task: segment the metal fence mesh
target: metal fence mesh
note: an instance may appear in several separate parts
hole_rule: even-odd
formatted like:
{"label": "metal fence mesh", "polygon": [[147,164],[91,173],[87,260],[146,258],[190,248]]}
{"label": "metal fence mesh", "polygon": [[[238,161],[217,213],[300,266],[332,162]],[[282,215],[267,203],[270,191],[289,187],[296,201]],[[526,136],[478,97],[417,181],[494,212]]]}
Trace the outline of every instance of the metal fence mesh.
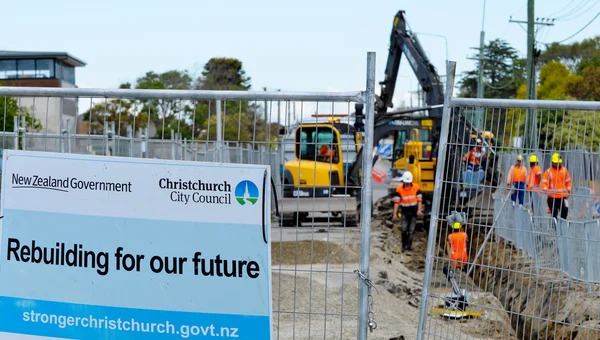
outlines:
{"label": "metal fence mesh", "polygon": [[[452,84],[448,84],[441,144],[442,164],[438,166],[437,188],[442,188],[434,203],[428,248],[428,257],[418,338],[446,339],[471,337],[485,339],[600,338],[600,308],[598,304],[600,285],[598,251],[599,243],[598,182],[600,154],[596,118],[600,112],[600,102],[566,102],[452,98]],[[467,249],[468,260],[464,270],[454,268],[452,280],[445,273],[444,267],[449,264],[450,253],[446,242],[452,231],[446,218],[453,211],[464,212],[468,219],[462,226],[468,237]],[[530,190],[510,180],[509,169],[516,164],[518,155],[522,155],[527,177],[531,173],[530,156],[536,154],[543,178],[548,172],[548,189],[536,181]],[[560,154],[562,166],[568,170],[571,180],[571,192],[563,198],[567,205],[553,209],[552,202],[560,202],[559,193],[551,191],[561,188],[560,170],[550,170],[554,153]],[[479,113],[486,125],[474,127],[469,124]],[[479,157],[481,164],[469,157],[472,153]],[[453,304],[457,299],[468,303]],[[480,150],[477,139],[482,141]],[[511,178],[518,181],[519,175]]]}
{"label": "metal fence mesh", "polygon": [[[89,154],[105,157],[136,157],[208,162],[259,164],[270,165],[276,195],[273,199],[271,238],[273,289],[273,339],[366,339],[370,291],[368,287],[368,250],[366,256],[360,251],[368,248],[370,215],[363,216],[359,202],[371,204],[369,192],[358,175],[350,179],[347,173],[364,143],[362,138],[373,130],[357,131],[354,127],[355,104],[374,97],[374,66],[370,64],[371,84],[367,92],[292,94],[281,92],[240,93],[192,91],[130,91],[59,89],[53,94],[47,89],[0,88],[0,100],[29,104],[15,112],[0,112],[6,127],[0,136],[3,149],[12,149]],[[79,115],[73,118],[42,104],[66,97],[77,98]],[[338,153],[325,160],[318,149],[326,144]],[[170,107],[189,109],[167,111],[158,103],[170,103]],[[47,120],[60,127],[59,133],[47,128]],[[328,119],[335,115],[344,114],[335,125]],[[372,148],[365,148],[365,159],[371,159]],[[372,114],[372,105],[366,105],[365,113]],[[329,117],[312,117],[315,112]],[[358,328],[357,321],[364,321]]]}

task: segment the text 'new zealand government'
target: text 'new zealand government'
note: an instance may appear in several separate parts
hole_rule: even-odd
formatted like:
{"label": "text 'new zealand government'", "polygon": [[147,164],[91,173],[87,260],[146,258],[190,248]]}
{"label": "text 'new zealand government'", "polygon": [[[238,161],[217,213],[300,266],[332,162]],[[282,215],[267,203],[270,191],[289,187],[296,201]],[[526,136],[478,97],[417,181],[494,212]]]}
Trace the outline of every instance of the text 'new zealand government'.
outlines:
{"label": "text 'new zealand government'", "polygon": [[105,181],[85,180],[74,177],[66,177],[62,178],[58,177],[34,175],[24,176],[17,173],[12,174],[12,188],[21,189],[25,188],[32,189],[42,189],[67,192],[71,189],[76,190],[99,191],[123,192],[132,193],[132,182],[115,182]]}

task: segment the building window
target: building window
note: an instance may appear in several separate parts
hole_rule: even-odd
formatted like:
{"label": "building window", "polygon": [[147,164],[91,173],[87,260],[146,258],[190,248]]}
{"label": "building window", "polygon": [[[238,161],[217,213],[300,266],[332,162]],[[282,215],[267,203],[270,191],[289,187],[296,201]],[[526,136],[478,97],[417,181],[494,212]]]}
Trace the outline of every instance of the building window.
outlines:
{"label": "building window", "polygon": [[44,78],[55,78],[54,59],[19,59],[17,60],[0,60],[0,79],[13,79]]}
{"label": "building window", "polygon": [[36,77],[39,78],[54,78],[54,60],[52,59],[39,59],[37,60],[36,61]]}
{"label": "building window", "polygon": [[61,79],[69,83],[74,84],[75,84],[75,71],[74,67],[66,65],[62,65],[62,73],[63,71],[62,77]]}
{"label": "building window", "polygon": [[0,79],[13,79],[17,78],[17,73],[16,60],[0,60]]}
{"label": "building window", "polygon": [[17,74],[18,78],[35,78],[36,71],[35,68],[35,60],[17,60]]}

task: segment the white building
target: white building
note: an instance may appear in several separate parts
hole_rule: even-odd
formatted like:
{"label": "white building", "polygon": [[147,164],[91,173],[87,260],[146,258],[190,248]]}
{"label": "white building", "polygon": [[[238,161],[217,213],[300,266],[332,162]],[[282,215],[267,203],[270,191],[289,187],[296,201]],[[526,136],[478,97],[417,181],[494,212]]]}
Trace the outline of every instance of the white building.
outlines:
{"label": "white building", "polygon": [[[0,51],[0,84],[7,86],[38,87],[53,87],[76,88],[76,67],[84,67],[86,63],[64,52],[33,52],[11,51]],[[75,98],[22,97],[18,99],[20,107],[29,107],[34,115],[42,125],[42,131],[51,134],[60,133],[60,131],[69,128],[71,132],[77,132],[77,102]]]}

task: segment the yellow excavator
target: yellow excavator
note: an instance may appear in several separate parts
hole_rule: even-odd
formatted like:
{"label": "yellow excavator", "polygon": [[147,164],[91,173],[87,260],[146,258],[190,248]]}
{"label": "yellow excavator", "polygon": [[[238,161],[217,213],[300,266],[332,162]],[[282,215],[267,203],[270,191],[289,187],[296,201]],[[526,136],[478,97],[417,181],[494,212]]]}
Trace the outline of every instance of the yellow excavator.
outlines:
{"label": "yellow excavator", "polygon": [[[282,173],[283,197],[280,208],[282,217],[280,221],[282,225],[293,225],[300,226],[311,217],[310,222],[332,222],[339,221],[348,226],[356,226],[360,219],[355,190],[346,186],[348,168],[352,165],[363,142],[363,135],[357,131],[353,125],[342,122],[339,117],[344,115],[315,115],[316,121],[297,125],[292,131],[294,143],[294,159],[290,159],[285,162]],[[326,116],[327,121],[318,121],[322,116]]]}
{"label": "yellow excavator", "polygon": [[[394,140],[393,163],[393,174],[400,175],[407,170],[413,174],[414,182],[420,185],[423,195],[424,224],[428,227],[434,190],[442,190],[442,197],[456,194],[468,201],[481,193],[481,185],[464,186],[465,170],[452,164],[446,164],[444,172],[446,178],[441,188],[436,188],[434,180],[444,97],[443,85],[434,67],[430,62],[416,37],[407,30],[403,10],[395,15],[384,79],[381,83],[381,92],[375,104],[373,145],[365,146],[373,148],[383,139],[392,136]],[[360,194],[364,177],[371,179],[371,174],[362,174],[362,134],[364,130],[362,104],[356,104],[354,125],[340,123],[332,120],[303,124],[294,128],[295,158],[284,164],[281,178],[284,190],[281,202],[281,224],[300,226],[304,221],[311,222],[325,221],[330,223],[337,219],[347,226],[356,225],[360,220]],[[402,54],[405,54],[425,94],[425,107],[387,113],[387,107],[393,107],[392,100]],[[464,141],[462,136],[481,138],[483,134],[493,139],[492,133],[475,130],[460,111],[451,110],[451,143],[448,149],[449,159],[462,156],[469,149],[458,145],[475,145],[475,140]],[[499,176],[498,169],[486,169],[485,179],[493,183]],[[393,193],[398,183],[390,183],[388,190]],[[428,112],[428,115],[415,115],[416,112]],[[352,158],[350,150],[357,156]],[[374,157],[373,164],[378,160]]]}

